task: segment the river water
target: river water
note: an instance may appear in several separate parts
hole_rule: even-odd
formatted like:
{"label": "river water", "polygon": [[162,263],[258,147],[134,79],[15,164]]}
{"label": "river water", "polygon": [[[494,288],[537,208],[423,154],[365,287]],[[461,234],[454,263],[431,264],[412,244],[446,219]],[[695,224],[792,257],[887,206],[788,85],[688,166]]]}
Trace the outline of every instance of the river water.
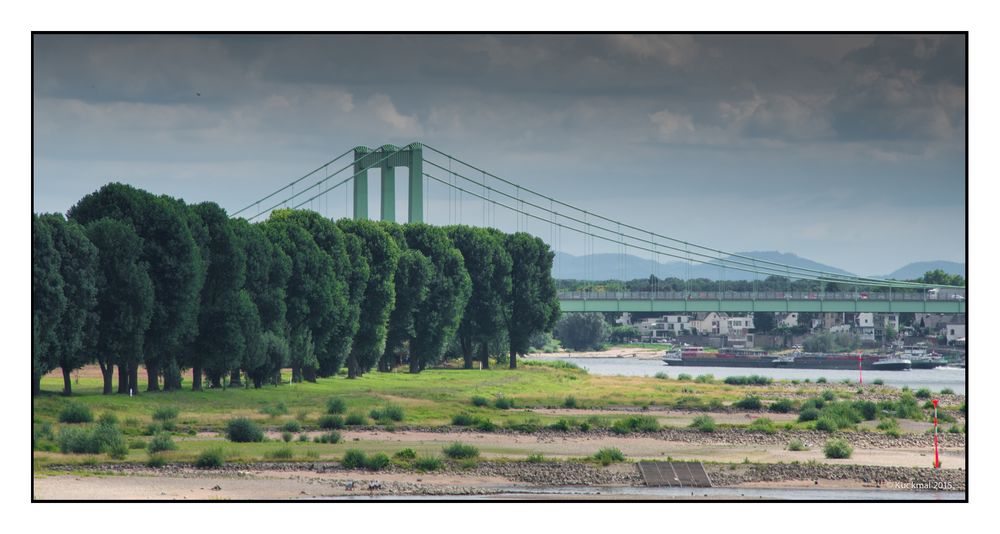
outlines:
{"label": "river water", "polygon": [[[856,384],[859,379],[857,370],[758,368],[703,367],[669,366],[657,359],[619,358],[566,358],[546,358],[546,360],[560,360],[573,363],[593,374],[632,376],[653,376],[658,373],[665,373],[675,380],[679,374],[684,373],[693,376],[711,374],[717,379],[723,379],[730,376],[743,376],[754,375],[767,376],[777,380],[802,380],[809,379],[814,382],[822,376],[830,382],[838,382],[846,378]],[[936,392],[948,387],[958,394],[966,394],[966,370],[954,368],[937,368],[935,369],[918,369],[906,371],[863,371],[863,380],[867,382],[882,379],[886,385],[898,387],[907,386],[912,389],[927,388]]]}

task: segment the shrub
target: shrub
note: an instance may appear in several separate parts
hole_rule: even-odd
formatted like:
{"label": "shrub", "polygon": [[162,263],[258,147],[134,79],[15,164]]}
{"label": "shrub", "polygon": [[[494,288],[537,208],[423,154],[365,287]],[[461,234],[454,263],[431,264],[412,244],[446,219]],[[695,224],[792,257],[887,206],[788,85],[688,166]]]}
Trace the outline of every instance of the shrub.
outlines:
{"label": "shrub", "polygon": [[758,418],[752,422],[750,426],[749,425],[750,430],[764,432],[770,434],[776,433],[773,423],[770,419],[766,418]]}
{"label": "shrub", "polygon": [[660,426],[656,418],[648,415],[633,415],[622,419],[616,420],[611,427],[612,431],[619,434],[624,434],[634,432],[655,432],[659,430]]}
{"label": "shrub", "polygon": [[958,434],[962,432],[961,428],[956,424],[954,424],[949,427],[948,432],[949,433]]}
{"label": "shrub", "polygon": [[748,376],[730,376],[725,379],[725,383],[731,385],[769,385],[773,383],[773,379],[769,377],[757,375],[752,375]]}
{"label": "shrub", "polygon": [[884,419],[877,424],[877,429],[884,432],[888,435],[892,437],[899,437],[901,434],[901,430],[897,420],[896,419],[888,418],[889,419]]}
{"label": "shrub", "polygon": [[521,420],[508,419],[505,424],[508,429],[517,432],[532,433],[538,431],[541,426],[541,424],[537,418],[532,417]]}
{"label": "shrub", "polygon": [[420,471],[435,471],[441,469],[442,463],[440,459],[436,457],[421,457],[416,459],[413,463],[414,468]]}
{"label": "shrub", "polygon": [[175,450],[177,446],[173,441],[170,435],[166,433],[157,434],[148,444],[147,450],[150,454],[154,454],[163,451]]}
{"label": "shrub", "polygon": [[196,460],[195,465],[198,468],[202,469],[217,468],[222,467],[225,463],[225,456],[223,450],[217,447],[203,451]]}
{"label": "shrub", "polygon": [[294,455],[292,449],[288,447],[283,447],[265,453],[265,457],[272,459],[291,459]]}
{"label": "shrub", "polygon": [[471,398],[471,403],[475,406],[480,407],[484,407],[489,404],[489,400],[485,397],[476,395]]}
{"label": "shrub", "polygon": [[602,465],[606,466],[612,463],[625,461],[625,456],[620,449],[611,447],[601,449],[594,455],[594,459],[598,460]]}
{"label": "shrub", "polygon": [[875,379],[873,382],[874,385],[884,385],[884,380],[879,378],[880,379]]}
{"label": "shrub", "polygon": [[160,424],[154,423],[150,423],[146,425],[142,435],[152,436],[165,429]]}
{"label": "shrub", "polygon": [[275,417],[286,414],[288,413],[288,409],[282,401],[273,406],[265,406],[259,410],[260,413],[269,415]]}
{"label": "shrub", "polygon": [[826,442],[824,446],[824,454],[826,458],[835,459],[841,459],[850,458],[853,452],[853,448],[845,441],[840,439],[833,439]]}
{"label": "shrub", "polygon": [[326,410],[328,414],[343,414],[346,410],[346,403],[342,399],[338,398],[329,398],[326,402]]}
{"label": "shrub", "polygon": [[364,463],[364,467],[369,470],[376,471],[383,469],[391,463],[390,459],[385,453],[378,453],[366,458]]}
{"label": "shrub", "polygon": [[341,429],[344,425],[344,419],[339,415],[323,415],[318,420],[318,424],[321,429],[330,430]]}
{"label": "shrub", "polygon": [[356,449],[350,449],[345,452],[341,462],[342,466],[349,469],[357,469],[364,468],[367,458],[363,451]]}
{"label": "shrub", "polygon": [[581,432],[587,432],[591,429],[591,425],[588,421],[584,421],[579,423],[579,428]]}
{"label": "shrub", "polygon": [[827,418],[832,420],[837,425],[838,429],[849,428],[863,420],[862,414],[857,410],[853,404],[846,402],[832,403],[826,406],[821,412],[821,418]]}
{"label": "shrub", "polygon": [[571,423],[565,419],[560,419],[554,423],[550,424],[547,428],[551,430],[565,432],[569,431],[571,427]]}
{"label": "shrub", "polygon": [[147,461],[146,466],[150,468],[161,468],[166,464],[166,460],[160,455],[151,455]]}
{"label": "shrub", "polygon": [[814,397],[806,400],[802,404],[801,409],[803,410],[811,408],[819,410],[823,408],[826,403],[823,399],[818,397]]}
{"label": "shrub", "polygon": [[286,432],[295,433],[300,432],[302,428],[300,423],[296,420],[289,420],[282,425],[281,429]]}
{"label": "shrub", "polygon": [[118,418],[114,413],[110,412],[105,412],[101,414],[98,420],[99,424],[110,425],[118,425]]}
{"label": "shrub", "polygon": [[293,433],[288,431],[282,431],[281,436],[282,440],[287,443],[292,441],[293,437]]}
{"label": "shrub", "polygon": [[563,406],[566,408],[572,409],[577,407],[577,402],[574,396],[568,396],[564,399]]}
{"label": "shrub", "polygon": [[695,378],[695,382],[700,383],[706,383],[710,384],[714,382],[714,375],[710,374],[703,374],[705,375],[700,375]]}
{"label": "shrub", "polygon": [[450,458],[455,459],[464,459],[475,458],[479,456],[479,450],[475,447],[471,445],[463,444],[459,442],[455,442],[443,449],[444,454]]}
{"label": "shrub", "polygon": [[684,373],[680,373],[682,374],[678,374],[677,379],[679,381],[689,381],[693,378],[690,374]]}
{"label": "shrub", "polygon": [[512,408],[514,405],[513,399],[508,398],[503,396],[499,396],[494,402],[494,406],[499,409],[504,409],[504,410]]}
{"label": "shrub", "polygon": [[919,388],[915,394],[916,398],[925,399],[929,399],[931,396],[931,391],[927,388]]}
{"label": "shrub", "polygon": [[158,407],[160,408],[155,409],[152,415],[152,419],[158,421],[165,421],[172,420],[178,417],[179,413],[179,409],[175,407],[170,406]]}
{"label": "shrub", "polygon": [[697,429],[702,432],[714,432],[716,427],[714,419],[712,417],[705,415],[696,416],[690,426]]}
{"label": "shrub", "polygon": [[852,403],[852,407],[857,411],[864,420],[875,420],[878,415],[878,407],[874,402],[868,401],[856,401]]}
{"label": "shrub", "polygon": [[658,372],[654,375],[654,379],[655,378],[663,380],[669,380],[669,376],[667,373],[663,372]]}
{"label": "shrub", "polygon": [[813,407],[809,407],[802,410],[799,415],[798,420],[800,422],[815,421],[819,416],[819,410]]}
{"label": "shrub", "polygon": [[545,460],[542,454],[531,454],[526,458],[526,462],[531,463],[543,463]]}
{"label": "shrub", "polygon": [[307,434],[303,433],[301,433],[300,435],[299,433],[297,440],[300,442],[308,442],[310,438]]}
{"label": "shrub", "polygon": [[476,424],[480,421],[478,418],[470,414],[462,412],[453,416],[451,421],[452,425],[457,426],[471,426]]}
{"label": "shrub", "polygon": [[758,410],[762,407],[762,403],[760,398],[752,395],[749,395],[733,404],[734,406],[742,409],[754,410]]}
{"label": "shrub", "polygon": [[356,426],[365,425],[367,422],[365,415],[360,413],[351,413],[344,419],[344,424],[348,426]]}
{"label": "shrub", "polygon": [[78,403],[72,402],[63,407],[59,414],[59,421],[62,423],[88,423],[93,421],[93,414],[89,407]]}
{"label": "shrub", "polygon": [[83,454],[96,454],[105,453],[116,459],[121,459],[127,456],[129,447],[122,433],[114,424],[99,424],[91,429],[67,427],[62,428],[57,439],[60,451],[64,453]]}
{"label": "shrub", "polygon": [[475,425],[475,429],[485,432],[491,432],[495,431],[498,427],[497,425],[488,419],[480,419]]}
{"label": "shrub", "polygon": [[839,429],[837,422],[830,418],[824,416],[817,420],[815,425],[815,429],[819,431],[833,432]]}
{"label": "shrub", "polygon": [[791,413],[794,409],[794,403],[789,399],[780,399],[769,406],[769,411],[776,413]]}
{"label": "shrub", "polygon": [[404,448],[394,454],[394,458],[402,460],[412,460],[416,458],[416,454],[414,450],[410,448]]}
{"label": "shrub", "polygon": [[341,441],[341,434],[336,431],[331,431],[319,435],[314,438],[314,442],[319,443],[326,443],[333,444],[337,443]]}
{"label": "shrub", "polygon": [[832,402],[836,400],[836,395],[833,391],[829,390],[824,390],[821,395],[822,399],[827,402]]}
{"label": "shrub", "polygon": [[804,451],[809,449],[806,446],[801,440],[797,439],[792,439],[789,443],[786,450],[793,451]]}
{"label": "shrub", "polygon": [[229,440],[235,442],[260,442],[264,440],[264,436],[263,432],[259,426],[248,418],[242,417],[229,420],[226,429],[226,435]]}
{"label": "shrub", "polygon": [[133,450],[144,449],[147,447],[147,442],[141,439],[132,440],[128,441],[128,448]]}
{"label": "shrub", "polygon": [[823,383],[827,383],[827,379],[824,377],[819,377],[816,381],[816,383],[820,384]]}
{"label": "shrub", "polygon": [[904,419],[923,420],[923,414],[914,396],[908,392],[904,392],[896,402],[896,417]]}
{"label": "shrub", "polygon": [[404,417],[404,411],[402,407],[398,405],[392,404],[387,404],[383,411],[384,417],[392,421],[399,422],[403,421]]}
{"label": "shrub", "polygon": [[949,388],[944,388],[940,390],[940,394],[943,395],[950,395],[954,394],[954,393],[953,389]]}

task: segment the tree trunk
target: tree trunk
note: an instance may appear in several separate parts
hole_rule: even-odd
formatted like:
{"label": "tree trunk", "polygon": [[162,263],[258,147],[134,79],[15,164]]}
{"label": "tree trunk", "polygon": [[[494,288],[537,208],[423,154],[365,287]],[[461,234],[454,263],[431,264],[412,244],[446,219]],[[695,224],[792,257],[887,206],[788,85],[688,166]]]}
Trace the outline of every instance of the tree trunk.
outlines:
{"label": "tree trunk", "polygon": [[231,372],[230,383],[230,387],[239,387],[242,385],[241,380],[241,369],[235,369]]}
{"label": "tree trunk", "polygon": [[352,379],[359,377],[357,358],[353,351],[349,355],[347,361],[348,378]]}
{"label": "tree trunk", "polygon": [[129,394],[129,383],[128,364],[120,364],[118,367],[118,394]]}
{"label": "tree trunk", "polygon": [[107,395],[112,394],[113,372],[114,368],[113,364],[109,362],[106,364],[99,360],[98,362],[101,370],[103,381],[103,390],[102,394]]}
{"label": "tree trunk", "polygon": [[314,383],[316,382],[317,374],[317,369],[312,367],[302,368],[302,379],[309,382]]}
{"label": "tree trunk", "polygon": [[[138,386],[138,362],[132,362],[129,366],[129,386],[133,391],[135,395],[139,395]],[[156,377],[155,373],[153,376]]]}
{"label": "tree trunk", "polygon": [[460,336],[460,344],[463,357],[464,361],[463,367],[466,369],[473,369],[473,356],[472,352],[473,350],[472,343],[466,338]]}
{"label": "tree trunk", "polygon": [[222,388],[221,374],[215,373],[210,373],[210,383],[212,388]]}
{"label": "tree trunk", "polygon": [[201,391],[202,389],[203,371],[200,363],[195,363],[192,368],[193,377],[192,382],[192,391]]}
{"label": "tree trunk", "polygon": [[482,364],[482,369],[489,369],[489,354],[488,347],[487,343],[484,342],[480,344],[480,353],[479,358]]}
{"label": "tree trunk", "polygon": [[64,385],[63,396],[72,396],[72,391],[71,370],[67,367],[63,366],[62,369],[62,373],[64,381]]}
{"label": "tree trunk", "polygon": [[512,369],[516,369],[517,367],[517,355],[516,351],[512,350],[510,352],[509,364],[509,368]]}
{"label": "tree trunk", "polygon": [[[292,367],[292,376],[291,381],[294,383],[302,382],[302,369],[299,367]],[[280,371],[279,370],[278,376],[280,377]],[[281,381],[279,377],[279,382]]]}
{"label": "tree trunk", "polygon": [[420,368],[420,364],[419,359],[412,355],[410,355],[409,366],[410,370],[409,372],[413,374],[419,373],[421,369]]}
{"label": "tree trunk", "polygon": [[[147,392],[154,392],[159,391],[158,372],[158,366],[154,363],[147,362],[146,368],[148,381],[147,388]],[[137,379],[134,384],[137,384]]]}

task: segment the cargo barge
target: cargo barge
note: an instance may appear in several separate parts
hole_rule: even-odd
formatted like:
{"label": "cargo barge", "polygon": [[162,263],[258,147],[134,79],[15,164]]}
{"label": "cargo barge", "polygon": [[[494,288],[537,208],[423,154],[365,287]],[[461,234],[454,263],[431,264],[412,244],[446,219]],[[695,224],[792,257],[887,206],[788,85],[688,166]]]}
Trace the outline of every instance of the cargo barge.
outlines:
{"label": "cargo barge", "polygon": [[911,360],[894,356],[874,354],[834,354],[796,353],[782,356],[770,355],[761,349],[735,348],[723,348],[716,353],[704,351],[703,347],[686,347],[682,349],[667,352],[663,360],[666,364],[676,366],[771,368],[812,369],[854,370],[860,368],[866,370],[908,370],[912,368]]}

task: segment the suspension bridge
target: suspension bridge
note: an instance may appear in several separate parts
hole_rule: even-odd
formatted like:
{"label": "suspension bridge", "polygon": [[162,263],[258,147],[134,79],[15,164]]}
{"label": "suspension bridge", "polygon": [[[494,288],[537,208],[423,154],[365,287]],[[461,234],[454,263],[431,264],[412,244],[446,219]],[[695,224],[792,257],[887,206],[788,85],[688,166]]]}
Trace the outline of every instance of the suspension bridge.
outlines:
{"label": "suspension bridge", "polygon": [[[557,252],[569,245],[581,248],[586,259],[601,251],[619,255],[617,280],[622,282],[648,277],[653,285],[649,291],[609,291],[598,287],[585,291],[562,291],[559,296],[562,311],[613,312],[877,312],[966,313],[965,288],[856,276],[785,264],[720,250],[635,226],[559,200],[496,175],[429,145],[414,142],[405,146],[355,147],[232,214],[252,221],[263,220],[275,208],[311,209],[331,218],[369,218],[369,191],[374,184],[379,191],[379,218],[397,222],[397,212],[406,211],[406,221],[433,224],[469,224],[530,233],[543,239]],[[660,260],[679,261],[689,266],[700,264],[720,269],[717,291],[662,291],[657,288]],[[754,283],[751,291],[727,291],[726,272],[743,274]],[[651,272],[629,272],[626,255],[649,255]],[[787,290],[757,290],[762,280],[775,275],[787,281]],[[396,167],[407,168],[405,184],[396,183]],[[369,184],[369,171],[380,171],[380,182]],[[397,202],[398,185],[404,185],[405,203]],[[796,290],[792,290],[791,281],[800,281]],[[589,262],[584,271],[596,271]],[[561,279],[557,266],[552,275]]]}

